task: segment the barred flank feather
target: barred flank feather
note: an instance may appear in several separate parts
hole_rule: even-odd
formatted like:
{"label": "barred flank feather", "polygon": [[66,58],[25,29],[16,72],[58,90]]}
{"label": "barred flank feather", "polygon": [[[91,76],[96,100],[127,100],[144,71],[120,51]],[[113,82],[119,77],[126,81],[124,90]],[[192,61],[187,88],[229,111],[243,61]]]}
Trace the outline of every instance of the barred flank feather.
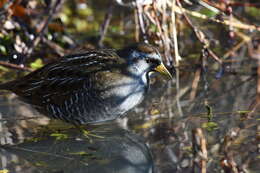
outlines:
{"label": "barred flank feather", "polygon": [[109,49],[103,50],[93,50],[83,53],[66,56],[51,63],[19,79],[6,83],[0,84],[0,90],[9,90],[15,93],[23,101],[32,105],[40,112],[52,118],[60,119],[75,124],[81,124],[98,123],[115,119],[134,107],[142,101],[149,85],[149,73],[162,63],[161,57],[156,49],[149,45],[142,43],[118,51]]}

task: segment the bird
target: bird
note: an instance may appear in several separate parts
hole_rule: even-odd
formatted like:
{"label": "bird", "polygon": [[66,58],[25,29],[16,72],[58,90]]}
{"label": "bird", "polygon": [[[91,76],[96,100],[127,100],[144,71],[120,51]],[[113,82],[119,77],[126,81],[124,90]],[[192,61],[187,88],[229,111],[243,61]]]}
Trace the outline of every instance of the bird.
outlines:
{"label": "bird", "polygon": [[75,125],[79,125],[100,123],[117,119],[119,117],[123,116],[130,110],[142,102],[149,88],[151,73],[157,72],[166,78],[170,80],[172,76],[163,63],[162,58],[157,48],[147,43],[140,42],[125,47],[121,49],[105,49],[89,50],[84,52],[64,56],[22,77],[9,82],[0,84],[0,90],[8,90],[14,93],[23,101],[31,105],[39,112],[48,117],[62,120]]}

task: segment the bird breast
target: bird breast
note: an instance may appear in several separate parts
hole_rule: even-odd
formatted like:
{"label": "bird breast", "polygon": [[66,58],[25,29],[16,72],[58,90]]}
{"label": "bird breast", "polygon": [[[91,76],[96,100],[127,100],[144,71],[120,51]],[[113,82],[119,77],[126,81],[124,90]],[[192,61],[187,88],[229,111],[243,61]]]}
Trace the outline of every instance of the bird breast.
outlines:
{"label": "bird breast", "polygon": [[113,110],[116,112],[120,112],[120,114],[122,114],[131,109],[137,105],[143,100],[145,93],[147,89],[147,84],[142,82],[141,80],[128,80],[121,83],[116,87],[113,90],[113,98],[117,99],[116,100],[117,106],[113,107],[117,110]]}
{"label": "bird breast", "polygon": [[123,113],[131,109],[137,105],[143,100],[145,91],[144,87],[136,86],[130,86],[128,87],[122,87],[122,101],[120,105],[119,106],[120,111]]}

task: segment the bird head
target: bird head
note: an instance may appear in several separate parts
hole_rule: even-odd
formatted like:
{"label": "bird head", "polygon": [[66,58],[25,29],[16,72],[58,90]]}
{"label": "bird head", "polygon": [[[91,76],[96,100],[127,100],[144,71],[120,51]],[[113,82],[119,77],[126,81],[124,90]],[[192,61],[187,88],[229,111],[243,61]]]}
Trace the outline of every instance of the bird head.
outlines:
{"label": "bird head", "polygon": [[132,73],[138,74],[142,74],[152,72],[158,72],[168,79],[172,79],[172,76],[163,63],[162,58],[159,52],[156,48],[151,45],[144,43],[138,43],[133,45],[132,45],[123,49],[118,51],[118,55],[124,58],[128,61],[127,62],[131,68]]}

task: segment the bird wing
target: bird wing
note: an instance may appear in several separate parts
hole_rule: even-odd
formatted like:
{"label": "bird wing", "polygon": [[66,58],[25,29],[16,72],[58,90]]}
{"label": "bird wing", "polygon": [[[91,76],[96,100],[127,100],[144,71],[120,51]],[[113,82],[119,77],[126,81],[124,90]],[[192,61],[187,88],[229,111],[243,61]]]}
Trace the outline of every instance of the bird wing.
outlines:
{"label": "bird wing", "polygon": [[85,92],[92,90],[96,83],[102,82],[98,77],[102,73],[120,73],[121,68],[118,67],[125,62],[122,58],[118,57],[113,50],[101,50],[97,51],[91,51],[84,53],[75,55],[71,55],[67,56],[56,62],[49,64],[38,70],[25,76],[21,79],[12,82],[13,86],[10,86],[11,90],[21,97],[26,102],[35,105],[41,105],[48,102],[59,105],[63,103],[63,101],[71,97],[72,94],[81,90],[84,86]]}

